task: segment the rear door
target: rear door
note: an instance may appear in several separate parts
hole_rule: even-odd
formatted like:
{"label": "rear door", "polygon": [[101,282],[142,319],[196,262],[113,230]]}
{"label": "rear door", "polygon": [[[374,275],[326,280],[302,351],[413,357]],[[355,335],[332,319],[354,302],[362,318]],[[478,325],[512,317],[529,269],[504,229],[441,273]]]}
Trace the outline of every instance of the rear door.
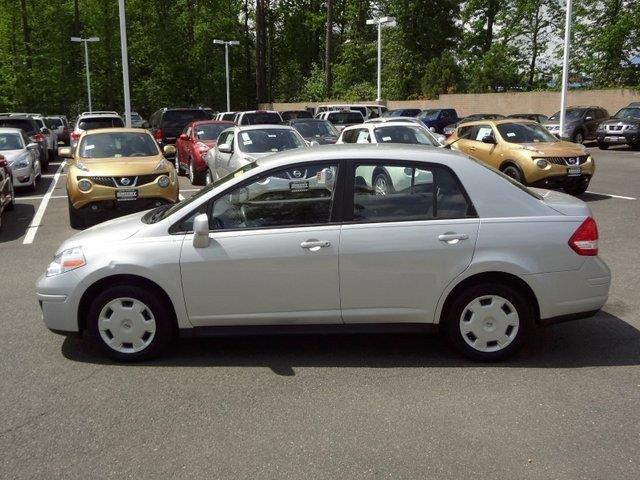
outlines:
{"label": "rear door", "polygon": [[[339,262],[342,317],[345,323],[432,323],[437,303],[445,287],[468,267],[472,259],[478,232],[479,221],[472,206],[454,173],[448,168],[421,163],[393,161],[382,164],[378,162],[363,162],[352,167],[347,179],[344,211],[347,218],[341,230]],[[395,186],[392,192],[378,196],[367,173],[372,169],[384,168],[392,178],[407,177],[406,187]]]}

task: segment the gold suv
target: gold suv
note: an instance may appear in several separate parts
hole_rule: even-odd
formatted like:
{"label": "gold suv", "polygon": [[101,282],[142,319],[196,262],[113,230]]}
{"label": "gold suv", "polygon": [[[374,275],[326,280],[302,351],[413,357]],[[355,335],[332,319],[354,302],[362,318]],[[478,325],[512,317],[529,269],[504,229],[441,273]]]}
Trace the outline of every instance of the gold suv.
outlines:
{"label": "gold suv", "polygon": [[[74,228],[82,228],[91,219],[93,223],[103,220],[107,213],[120,215],[148,209],[165,204],[177,202],[179,193],[178,179],[173,165],[165,159],[156,142],[149,132],[143,129],[123,128],[111,128],[87,131],[83,133],[74,149],[63,147],[59,149],[59,157],[68,158],[66,186],[67,190],[70,225]],[[173,146],[166,146],[165,154],[170,155],[176,151]]]}
{"label": "gold suv", "polygon": [[574,195],[580,195],[586,191],[595,170],[595,162],[582,145],[560,140],[548,132],[546,128],[536,122],[523,120],[506,119],[504,120],[485,120],[461,124],[447,142],[452,148],[459,150],[501,171],[512,178],[526,185],[547,188],[563,188],[565,192]]}

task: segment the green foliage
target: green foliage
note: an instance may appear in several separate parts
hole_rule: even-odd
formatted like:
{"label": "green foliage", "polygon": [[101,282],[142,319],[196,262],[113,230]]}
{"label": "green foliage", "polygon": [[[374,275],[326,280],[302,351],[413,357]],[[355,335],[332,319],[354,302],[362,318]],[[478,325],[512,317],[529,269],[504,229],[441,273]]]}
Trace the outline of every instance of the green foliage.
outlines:
{"label": "green foliage", "polygon": [[453,93],[461,89],[462,75],[462,70],[459,65],[453,57],[451,53],[445,52],[442,56],[434,58],[427,64],[421,83],[422,89],[422,94],[429,99],[436,99],[440,94],[447,93]]}

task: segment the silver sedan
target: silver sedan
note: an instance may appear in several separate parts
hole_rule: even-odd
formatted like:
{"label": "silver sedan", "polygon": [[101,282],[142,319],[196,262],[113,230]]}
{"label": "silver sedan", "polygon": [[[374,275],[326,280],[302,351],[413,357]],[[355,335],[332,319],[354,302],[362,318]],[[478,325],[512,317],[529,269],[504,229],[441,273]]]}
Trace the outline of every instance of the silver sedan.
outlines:
{"label": "silver sedan", "polygon": [[31,143],[22,130],[15,128],[0,128],[0,154],[6,159],[7,163],[11,170],[14,187],[27,187],[35,191],[37,182],[41,177],[41,167],[38,146],[36,143]]}
{"label": "silver sedan", "polygon": [[[471,358],[487,361],[503,359],[517,352],[538,325],[594,315],[607,301],[611,271],[598,256],[598,230],[587,204],[563,193],[525,188],[502,174],[453,151],[409,145],[339,145],[295,150],[255,160],[182,202],[104,223],[74,236],[62,244],[36,286],[45,326],[61,335],[82,332],[106,354],[120,361],[142,360],[159,354],[177,333],[189,336],[237,333],[304,333],[319,331],[426,331],[441,327],[453,346]],[[371,167],[397,171],[409,179],[405,187],[379,195],[367,173]],[[295,179],[294,171],[307,172]]]}

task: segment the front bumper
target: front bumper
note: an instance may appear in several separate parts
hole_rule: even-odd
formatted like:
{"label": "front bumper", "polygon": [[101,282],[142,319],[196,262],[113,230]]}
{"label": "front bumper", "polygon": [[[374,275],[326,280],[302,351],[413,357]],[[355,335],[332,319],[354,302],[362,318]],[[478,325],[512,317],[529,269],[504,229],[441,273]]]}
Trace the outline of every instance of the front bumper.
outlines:
{"label": "front bumper", "polygon": [[[589,181],[595,171],[595,165],[592,159],[580,165],[569,166],[554,164],[550,164],[543,169],[536,166],[532,160],[528,168],[524,169],[525,179],[529,185],[543,188],[547,188],[555,186],[562,186],[574,184],[583,181]],[[569,168],[580,167],[580,175],[572,176],[569,175]]]}
{"label": "front bumper", "polygon": [[620,145],[627,144],[631,145],[636,144],[640,144],[640,131],[632,132],[626,132],[597,132],[597,142],[600,144],[622,144]]}
{"label": "front bumper", "polygon": [[12,168],[12,175],[13,183],[14,187],[32,186],[35,181],[35,175],[32,176],[32,170],[30,166],[26,166],[18,169]]}
{"label": "front bumper", "polygon": [[79,332],[78,313],[78,307],[80,299],[80,289],[76,288],[80,281],[76,271],[72,271],[51,277],[47,277],[43,274],[38,280],[36,284],[37,297],[42,313],[44,323],[47,328],[57,333],[66,334],[73,334]]}

